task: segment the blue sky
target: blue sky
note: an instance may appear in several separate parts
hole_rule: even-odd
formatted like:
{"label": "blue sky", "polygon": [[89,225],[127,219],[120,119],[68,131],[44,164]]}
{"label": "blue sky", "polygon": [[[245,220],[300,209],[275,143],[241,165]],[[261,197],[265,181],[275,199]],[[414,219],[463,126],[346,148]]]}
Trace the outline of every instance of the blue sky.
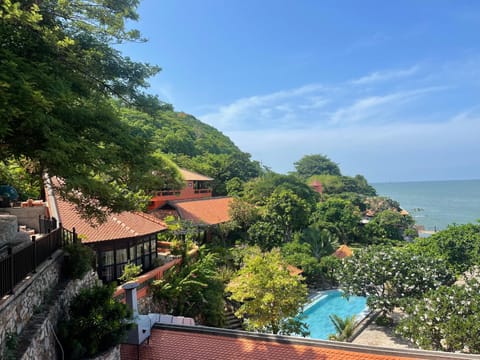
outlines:
{"label": "blue sky", "polygon": [[150,81],[150,91],[174,106],[176,110],[189,113],[220,130],[256,160],[282,174],[294,170],[294,162],[308,154],[325,154],[338,163],[345,175],[363,174],[371,182],[459,179],[480,178],[480,2],[429,0],[420,1],[268,0],[143,0],[139,8],[140,20],[133,24],[150,41],[123,45],[119,49],[135,60],[159,65],[163,71]]}

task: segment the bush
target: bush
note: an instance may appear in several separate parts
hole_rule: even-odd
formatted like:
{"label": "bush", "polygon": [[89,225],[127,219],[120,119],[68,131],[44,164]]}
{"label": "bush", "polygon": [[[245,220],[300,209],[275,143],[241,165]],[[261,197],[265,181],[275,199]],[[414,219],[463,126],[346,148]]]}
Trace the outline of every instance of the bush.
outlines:
{"label": "bush", "polygon": [[91,357],[105,351],[121,342],[132,325],[125,319],[131,319],[132,313],[128,306],[113,299],[114,285],[112,284],[108,286],[96,286],[92,288],[83,290],[72,300],[68,314],[69,321],[62,321],[59,325],[59,333],[61,342],[64,348],[67,359],[82,359],[86,357]]}
{"label": "bush", "polygon": [[74,279],[78,279],[82,277],[90,270],[94,267],[96,256],[95,252],[90,248],[80,243],[74,243],[68,245],[64,247],[66,254],[64,263],[63,267],[64,275],[69,278]]}
{"label": "bush", "polygon": [[7,332],[5,339],[5,346],[4,350],[3,357],[2,359],[7,360],[15,360],[16,358],[16,353],[18,346],[19,335],[14,332]]}
{"label": "bush", "polygon": [[142,271],[142,265],[137,265],[134,263],[129,262],[125,267],[123,271],[123,273],[120,277],[119,280],[123,283],[136,279],[138,275],[140,275]]}
{"label": "bush", "polygon": [[390,317],[384,314],[382,314],[375,319],[375,323],[376,325],[389,327],[393,325],[393,319]]}

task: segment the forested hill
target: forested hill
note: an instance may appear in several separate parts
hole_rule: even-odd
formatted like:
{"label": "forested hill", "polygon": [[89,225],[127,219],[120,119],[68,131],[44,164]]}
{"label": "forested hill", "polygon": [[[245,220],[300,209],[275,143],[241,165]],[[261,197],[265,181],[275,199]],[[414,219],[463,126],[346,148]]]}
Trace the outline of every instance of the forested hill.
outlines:
{"label": "forested hill", "polygon": [[227,195],[227,183],[236,177],[242,182],[259,176],[263,171],[259,161],[251,160],[251,155],[240,150],[229,138],[213,127],[202,122],[191,115],[169,109],[160,110],[152,116],[124,107],[122,111],[124,120],[137,131],[141,132],[153,141],[153,145],[156,150],[165,155],[177,165],[214,178],[214,195]]}
{"label": "forested hill", "polygon": [[159,148],[162,152],[180,155],[181,154],[192,157],[208,153],[215,154],[237,154],[242,152],[229,138],[213,127],[202,122],[191,115],[181,112],[167,111],[163,111],[158,114],[158,120],[155,124],[157,127],[156,138]]}

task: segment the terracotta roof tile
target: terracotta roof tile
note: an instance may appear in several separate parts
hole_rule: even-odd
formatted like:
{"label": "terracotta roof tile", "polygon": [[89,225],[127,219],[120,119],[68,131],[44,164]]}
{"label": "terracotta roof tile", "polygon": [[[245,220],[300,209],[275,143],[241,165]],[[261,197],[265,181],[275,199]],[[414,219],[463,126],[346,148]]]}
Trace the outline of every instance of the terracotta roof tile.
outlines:
{"label": "terracotta roof tile", "polygon": [[352,251],[347,245],[343,244],[334,252],[333,256],[338,257],[336,258],[342,259],[346,257],[352,256],[353,252]]}
{"label": "terracotta roof tile", "polygon": [[56,201],[61,223],[64,228],[71,230],[75,228],[77,234],[84,236],[81,242],[94,242],[132,237],[140,235],[144,235],[166,230],[167,226],[160,220],[150,215],[138,212],[124,212],[117,214],[112,214],[108,216],[106,222],[98,226],[94,226],[86,220],[82,219],[73,204],[56,197]]}
{"label": "terracotta roof tile", "polygon": [[303,270],[296,267],[292,265],[287,265],[287,268],[290,274],[290,275],[295,276],[299,275],[303,273]]}
{"label": "terracotta roof tile", "polygon": [[[139,359],[146,360],[162,359],[167,360],[219,359],[240,360],[288,360],[292,359],[301,360],[405,360],[416,358],[400,355],[376,354],[364,350],[344,349],[340,346],[328,345],[309,343],[298,343],[294,341],[280,341],[270,340],[244,335],[229,335],[165,329],[153,328],[150,341],[139,348]],[[137,347],[133,345],[121,345],[121,360],[127,360],[137,359]]]}
{"label": "terracotta roof tile", "polygon": [[216,197],[218,198],[198,199],[199,200],[169,202],[169,204],[175,208],[183,220],[189,220],[196,223],[211,225],[222,223],[230,220],[229,211],[229,206],[233,198],[229,197]]}
{"label": "terracotta roof tile", "polygon": [[213,181],[214,179],[197,173],[181,168],[179,170],[183,178],[187,181],[191,180],[196,181],[194,180],[201,181]]}

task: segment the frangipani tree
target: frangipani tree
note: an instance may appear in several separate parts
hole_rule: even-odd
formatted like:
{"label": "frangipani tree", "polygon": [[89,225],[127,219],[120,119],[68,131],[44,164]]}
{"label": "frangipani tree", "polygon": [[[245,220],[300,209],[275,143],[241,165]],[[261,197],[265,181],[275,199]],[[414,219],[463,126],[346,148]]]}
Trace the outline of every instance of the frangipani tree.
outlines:
{"label": "frangipani tree", "polygon": [[445,261],[438,258],[417,255],[405,249],[375,246],[371,246],[364,249],[356,251],[352,257],[344,259],[342,267],[338,270],[338,278],[341,288],[348,295],[366,296],[368,306],[372,309],[378,309],[385,313],[391,312],[395,306],[400,305],[400,300],[406,298],[417,298],[422,296],[426,291],[437,288],[442,285],[448,285],[453,283],[454,279],[453,273],[449,270]]}
{"label": "frangipani tree", "polygon": [[466,280],[465,285],[444,286],[426,293],[423,297],[409,304],[405,310],[407,316],[397,325],[397,332],[423,349],[456,352],[480,353],[480,284],[477,279]]}

